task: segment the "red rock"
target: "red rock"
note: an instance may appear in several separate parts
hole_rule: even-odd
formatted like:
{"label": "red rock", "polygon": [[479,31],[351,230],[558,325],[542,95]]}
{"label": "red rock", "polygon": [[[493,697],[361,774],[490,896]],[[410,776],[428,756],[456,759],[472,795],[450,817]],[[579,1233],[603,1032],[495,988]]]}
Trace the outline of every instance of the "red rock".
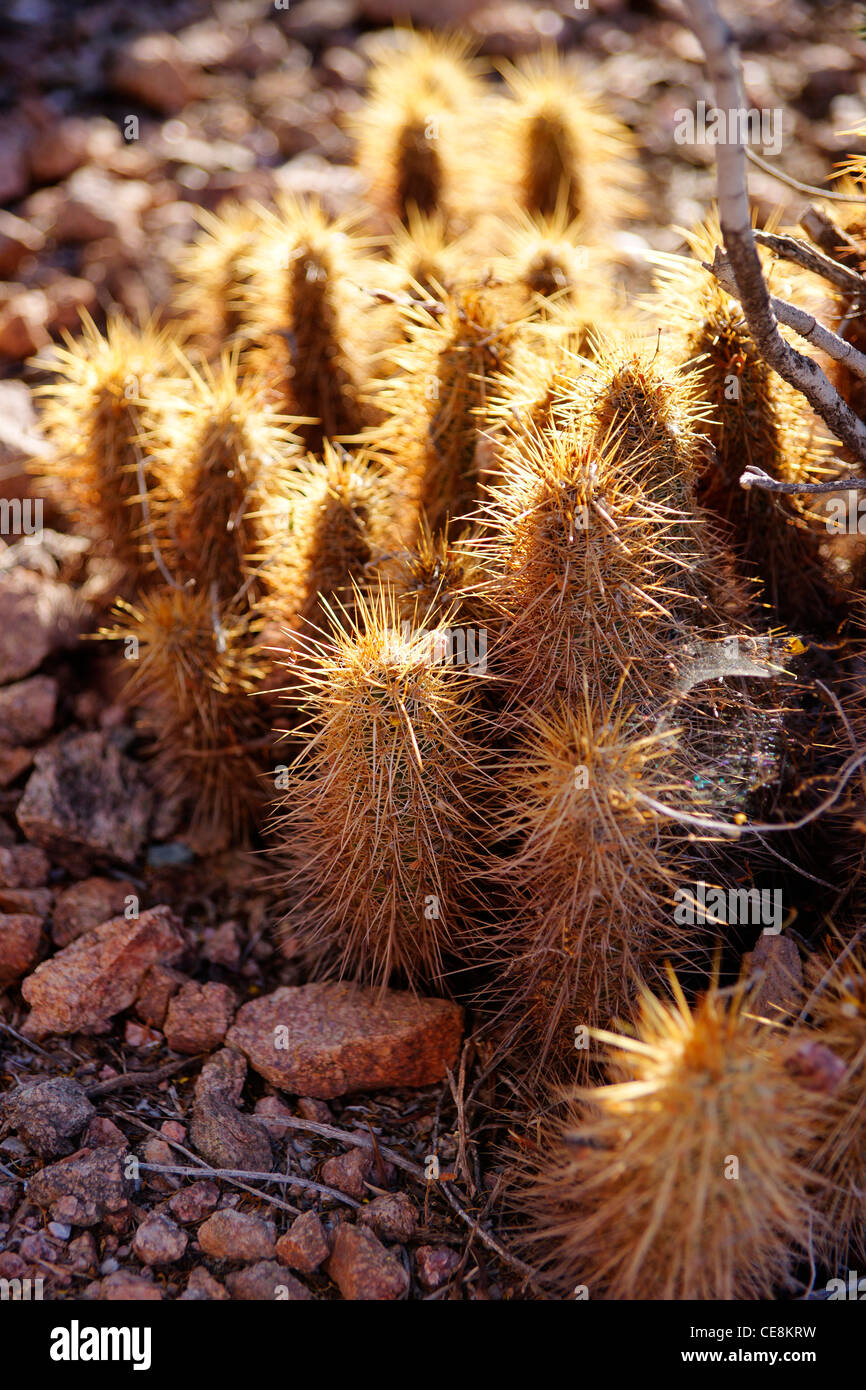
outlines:
{"label": "red rock", "polygon": [[338,1226],[334,1240],[333,1251],[326,1265],[326,1273],[337,1285],[345,1299],[366,1301],[399,1299],[408,1291],[409,1277],[404,1267],[380,1242],[369,1228],[342,1223]]}
{"label": "red rock", "polygon": [[0,1278],[8,1279],[32,1277],[33,1272],[28,1264],[15,1252],[5,1250],[0,1252]]}
{"label": "red rock", "polygon": [[[46,456],[50,451],[40,431],[30,389],[25,382],[14,380],[0,381],[0,482],[4,494],[10,498],[32,496],[32,481],[26,471],[26,465],[29,459]],[[0,213],[0,256],[2,253],[2,213]],[[16,737],[7,730],[7,736]]]}
{"label": "red rock", "polygon": [[90,1231],[85,1231],[80,1235],[70,1241],[67,1249],[70,1260],[71,1267],[76,1273],[89,1274],[95,1270],[97,1259],[97,1252],[94,1237]]}
{"label": "red rock", "polygon": [[831,1095],[838,1090],[845,1078],[847,1068],[844,1059],[816,1038],[806,1037],[791,1045],[784,1060],[785,1067],[801,1087],[819,1094]]}
{"label": "red rock", "polygon": [[123,1270],[118,1270],[100,1281],[95,1296],[100,1301],[160,1301],[163,1296],[159,1287],[151,1281]]}
{"label": "red rock", "polygon": [[201,88],[200,78],[195,68],[188,60],[182,44],[175,36],[164,32],[140,35],[123,48],[117,56],[111,75],[112,84],[117,91],[144,103],[156,110],[168,113],[178,112],[198,95]]}
{"label": "red rock", "polygon": [[168,907],[160,906],[145,912],[136,920],[113,919],[79,938],[32,973],[22,986],[22,992],[32,1011],[22,1027],[28,1036],[37,1039],[53,1034],[67,1034],[79,1031],[94,1033],[106,1031],[113,1016],[131,1005],[145,971],[154,963],[175,958],[186,947],[181,924]]}
{"label": "red rock", "polygon": [[224,1286],[210,1274],[204,1266],[195,1266],[190,1272],[184,1293],[180,1295],[180,1301],[229,1300],[229,1295]]}
{"label": "red rock", "polygon": [[127,1019],[124,1026],[124,1042],[127,1047],[134,1049],[154,1048],[162,1041],[162,1035],[157,1031],[143,1024],[132,1019]]}
{"label": "red rock", "polygon": [[148,1025],[161,1028],[171,999],[185,981],[185,977],[178,971],[163,965],[152,966],[145,974],[137,993],[134,1007],[139,1018]]}
{"label": "red rock", "polygon": [[59,242],[89,242],[105,237],[117,236],[125,245],[135,248],[143,244],[141,215],[151,205],[152,195],[148,185],[142,181],[119,179],[89,164],[78,170],[68,181],[64,188],[64,197],[57,209],[52,235]]}
{"label": "red rock", "polygon": [[91,1148],[111,1147],[120,1148],[126,1148],[128,1144],[126,1137],[117,1125],[108,1116],[96,1116],[89,1125],[84,1138],[84,1146]]}
{"label": "red rock", "polygon": [[137,765],[120,752],[116,744],[99,732],[64,738],[41,750],[35,758],[36,769],[28,782],[16,814],[19,825],[29,840],[65,859],[134,862],[143,846],[150,819],[153,795],[141,779]]}
{"label": "red rock", "polygon": [[7,211],[0,209],[0,277],[7,278],[12,276],[26,257],[37,254],[43,249],[45,239],[41,232],[23,219]]}
{"label": "red rock", "polygon": [[98,876],[84,879],[63,890],[59,895],[54,908],[52,933],[55,943],[63,948],[77,937],[116,916],[124,914],[128,897],[138,898],[137,888],[127,880],[117,880]]}
{"label": "red rock", "polygon": [[415,1203],[404,1193],[379,1195],[361,1207],[357,1214],[358,1222],[371,1228],[381,1237],[387,1241],[404,1243],[413,1236],[417,1227],[418,1212]]}
{"label": "red rock", "polygon": [[282,1266],[275,1261],[265,1260],[228,1274],[226,1278],[226,1285],[233,1299],[248,1301],[296,1301],[311,1300],[312,1294]]}
{"label": "red rock", "polygon": [[227,986],[216,983],[199,984],[188,980],[170,1000],[164,1022],[163,1029],[168,1046],[175,1051],[192,1055],[201,1052],[209,1052],[222,1044],[235,1012],[236,1002],[233,993]]}
{"label": "red rock", "polygon": [[177,1191],[168,1201],[168,1205],[174,1217],[180,1222],[185,1224],[199,1221],[212,1212],[219,1199],[219,1187],[214,1181],[207,1179],[193,1182]]}
{"label": "red rock", "polygon": [[43,924],[42,917],[25,914],[12,914],[0,913],[0,991],[23,976],[33,968],[38,960]]}
{"label": "red rock", "polygon": [[276,1246],[276,1254],[279,1261],[290,1268],[305,1273],[313,1273],[329,1257],[329,1247],[325,1232],[320,1219],[314,1211],[307,1211],[296,1217],[288,1231],[278,1239]]}
{"label": "red rock", "polygon": [[237,971],[240,962],[241,944],[239,938],[239,924],[234,921],[225,921],[215,930],[205,933],[205,941],[201,952],[204,958],[231,971]]}
{"label": "red rock", "polygon": [[0,742],[0,787],[5,788],[12,786],[31,767],[33,760],[32,751],[25,748],[14,747]]}
{"label": "red rock", "polygon": [[[173,1150],[164,1140],[151,1137],[143,1145],[142,1152],[144,1164],[168,1167],[177,1163]],[[144,1174],[144,1181],[157,1192],[172,1193],[178,1188],[182,1180],[178,1175],[147,1170]]]}
{"label": "red rock", "polygon": [[56,1157],[73,1152],[76,1146],[71,1140],[81,1132],[95,1114],[94,1108],[80,1084],[68,1077],[57,1077],[21,1086],[0,1101],[0,1114],[5,1122],[32,1150],[45,1157]]}
{"label": "red rock", "polygon": [[14,743],[29,744],[43,739],[51,730],[54,723],[58,690],[57,681],[41,674],[0,689],[0,725],[4,738]]}
{"label": "red rock", "polygon": [[99,1149],[83,1149],[67,1158],[43,1168],[31,1177],[27,1185],[27,1200],[40,1207],[49,1207],[53,1220],[73,1225],[94,1226],[109,1214],[124,1214],[128,1212],[131,1184],[124,1171],[125,1157],[122,1151],[107,1147]]}
{"label": "red rock", "polygon": [[50,869],[50,862],[42,850],[34,846],[16,845],[11,847],[0,847],[0,884],[6,887],[31,889],[40,887],[46,883]]}
{"label": "red rock", "polygon": [[225,1048],[213,1056],[203,1067],[195,1087],[189,1139],[193,1148],[215,1167],[231,1168],[251,1172],[269,1172],[274,1162],[270,1137],[264,1125],[258,1120],[241,1112],[238,1107],[247,1070],[245,1061],[238,1052]]}
{"label": "red rock", "polygon": [[23,122],[13,122],[7,118],[0,134],[0,204],[12,203],[27,194],[29,186],[29,174],[26,150],[30,132]]}
{"label": "red rock", "polygon": [[419,1284],[428,1292],[434,1291],[447,1283],[460,1263],[461,1258],[458,1252],[446,1246],[419,1246],[415,1252],[415,1268]]}
{"label": "red rock", "polygon": [[65,178],[84,162],[88,154],[88,123],[84,120],[72,117],[58,119],[47,112],[39,130],[29,144],[28,151],[31,179],[37,183],[55,183]]}
{"label": "red rock", "polygon": [[50,912],[54,898],[52,890],[47,888],[27,889],[12,889],[0,887],[0,911],[12,914],[19,913],[46,918]]}
{"label": "red rock", "polygon": [[225,1041],[245,1054],[253,1068],[274,1085],[291,1093],[329,1099],[355,1091],[397,1087],[418,1087],[435,1084],[456,1061],[462,1034],[463,1012],[450,1001],[419,998],[407,992],[379,991],[345,983],[318,983],[297,987],[285,987],[242,1005]]}
{"label": "red rock", "polygon": [[328,1159],[322,1166],[320,1179],[323,1183],[359,1200],[365,1196],[367,1191],[365,1181],[373,1169],[374,1157],[370,1149],[353,1148],[347,1152]]}
{"label": "red rock", "polygon": [[237,1261],[250,1261],[270,1258],[274,1255],[276,1239],[276,1228],[274,1223],[252,1214],[244,1213],[231,1209],[224,1209],[213,1213],[198,1229],[197,1235],[199,1244],[204,1253],[216,1258]]}
{"label": "red rock", "polygon": [[[0,311],[0,356],[15,360],[24,359],[35,354],[50,343],[51,339],[46,327],[50,311],[48,298],[42,290],[20,290],[10,298]],[[27,666],[27,671],[35,669],[37,663]]]}
{"label": "red rock", "polygon": [[46,285],[46,293],[48,301],[48,312],[46,324],[51,333],[55,334],[62,329],[75,330],[81,322],[81,309],[91,313],[97,309],[97,295],[95,289],[88,279],[67,275],[59,275]]}
{"label": "red rock", "polygon": [[172,1264],[183,1257],[188,1243],[188,1236],[169,1218],[160,1214],[151,1214],[139,1226],[133,1240],[133,1250],[142,1263],[148,1266],[162,1266]]}

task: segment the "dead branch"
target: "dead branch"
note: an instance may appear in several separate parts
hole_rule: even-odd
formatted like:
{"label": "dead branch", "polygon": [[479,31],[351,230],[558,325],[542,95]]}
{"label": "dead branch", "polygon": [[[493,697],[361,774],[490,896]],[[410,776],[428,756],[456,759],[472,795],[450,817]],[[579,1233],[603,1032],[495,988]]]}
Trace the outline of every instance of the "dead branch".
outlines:
{"label": "dead branch", "polygon": [[[740,138],[740,122],[726,121],[725,139],[717,144],[718,203],[725,248],[738,289],[738,295],[752,338],[768,365],[803,395],[829,428],[859,458],[866,461],[866,424],[852,411],[817,364],[787,343],[779,332],[752,232],[744,150]],[[718,13],[712,0],[684,0],[692,26],[703,47],[717,106],[723,111],[736,112],[743,108],[737,53],[731,30]]]}
{"label": "dead branch", "polygon": [[754,234],[756,242],[769,248],[779,257],[797,264],[827,280],[838,288],[860,298],[866,298],[866,278],[842,264],[837,260],[805,242],[793,237],[756,230]]}
{"label": "dead branch", "polygon": [[822,482],[798,483],[786,483],[772,477],[756,465],[749,465],[739,479],[740,486],[745,489],[756,488],[764,491],[782,494],[795,494],[808,495],[866,489],[866,478],[842,477]]}
{"label": "dead branch", "polygon": [[[796,333],[832,359],[844,365],[857,376],[866,379],[866,356],[850,343],[822,325],[811,315],[793,305],[774,296],[769,297],[770,308],[778,321],[793,329]],[[713,265],[703,262],[704,268],[711,272],[726,291],[734,298],[739,297],[729,261],[720,248],[716,246]]]}

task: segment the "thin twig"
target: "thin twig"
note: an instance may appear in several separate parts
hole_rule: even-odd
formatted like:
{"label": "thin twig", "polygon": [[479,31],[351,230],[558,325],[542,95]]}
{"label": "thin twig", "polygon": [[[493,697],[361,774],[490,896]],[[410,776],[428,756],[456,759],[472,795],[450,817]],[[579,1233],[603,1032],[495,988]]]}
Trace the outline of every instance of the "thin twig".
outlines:
{"label": "thin twig", "polygon": [[818,187],[807,184],[780,170],[759,156],[750,147],[745,147],[745,152],[747,156],[754,164],[780,181],[798,191],[833,201],[845,203],[862,204],[866,203],[866,196],[848,195],[824,190]]}
{"label": "thin twig", "polygon": [[90,1099],[103,1096],[127,1087],[138,1085],[145,1086],[159,1083],[180,1071],[201,1062],[206,1054],[198,1057],[188,1057],[169,1063],[158,1069],[126,1072],[104,1082],[85,1088],[86,1093]]}
{"label": "thin twig", "polygon": [[[336,1199],[356,1209],[360,1207],[360,1203],[338,1190],[308,1179],[288,1174],[214,1168],[207,1166],[203,1168],[155,1164],[138,1161],[139,1170],[178,1176],[191,1176],[200,1178],[204,1175],[217,1179],[232,1180],[241,1178],[287,1186],[299,1186]],[[271,1198],[268,1194],[266,1199],[270,1202]],[[257,1193],[254,1195],[261,1196],[266,1194]],[[297,1214],[298,1208],[292,1208]]]}
{"label": "thin twig", "polygon": [[786,821],[775,823],[729,823],[715,820],[711,817],[687,812],[665,804],[640,792],[635,799],[656,813],[676,822],[724,834],[736,838],[744,834],[762,834],[798,831],[816,820],[835,804],[853,774],[866,764],[866,751],[849,759],[842,767],[835,788],[818,805],[795,821]]}
{"label": "thin twig", "polygon": [[[480,1241],[506,1264],[532,1283],[535,1277],[534,1271],[526,1264],[510,1253],[465,1210],[447,1184],[442,1183],[438,1186],[441,1194],[459,1217],[478,1237]],[[342,1130],[332,1126],[294,1118],[281,1117],[281,1122],[288,1127],[306,1131],[342,1141],[357,1147],[373,1148],[367,1135]],[[380,1145],[380,1151],[384,1157],[429,1188],[429,1181],[424,1172],[418,1165],[387,1147]]]}
{"label": "thin twig", "polygon": [[[113,1114],[118,1118],[142,1128],[192,1160],[197,1166],[193,1171],[197,1177],[206,1177],[218,1174],[219,1170],[214,1169],[196,1154],[178,1142],[171,1139],[138,1117],[116,1109]],[[271,1204],[294,1215],[300,1214],[298,1208],[280,1199],[249,1186],[235,1177],[226,1177],[227,1181],[259,1200],[266,1200]],[[281,1175],[267,1174],[267,1181],[277,1181]],[[297,1185],[304,1186],[307,1180],[296,1179]]]}
{"label": "thin twig", "polygon": [[764,491],[782,494],[801,494],[808,495],[866,489],[866,478],[848,477],[834,479],[822,482],[796,483],[787,483],[774,478],[756,465],[748,466],[740,476],[739,483],[742,488],[747,489],[755,488]]}

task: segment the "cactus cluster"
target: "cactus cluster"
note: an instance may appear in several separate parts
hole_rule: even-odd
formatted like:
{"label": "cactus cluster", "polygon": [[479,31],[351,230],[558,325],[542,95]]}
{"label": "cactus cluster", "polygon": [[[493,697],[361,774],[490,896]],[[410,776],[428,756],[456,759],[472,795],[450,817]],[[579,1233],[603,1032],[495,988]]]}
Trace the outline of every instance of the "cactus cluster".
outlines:
{"label": "cactus cluster", "polygon": [[[593,1297],[760,1297],[790,1285],[811,1238],[830,1260],[863,1243],[864,960],[836,940],[798,1019],[756,1017],[749,984],[724,985],[757,932],[697,908],[697,884],[757,892],[765,871],[794,886],[812,851],[813,821],[862,727],[847,675],[829,692],[814,652],[830,630],[844,662],[849,598],[808,508],[738,491],[735,477],[744,461],[806,483],[836,465],[803,404],[759,359],[736,306],[700,264],[718,233],[712,222],[686,238],[691,256],[663,259],[653,297],[626,305],[607,237],[638,210],[634,140],[554,53],[488,73],[462,40],[402,33],[373,59],[368,98],[351,121],[368,196],[339,217],[312,199],[280,197],[273,208],[233,203],[202,217],[199,237],[179,260],[175,327],[86,324],[57,356],[43,419],[54,454],[39,469],[119,561],[118,604],[102,635],[122,642],[157,787],[187,807],[190,840],[201,852],[258,838],[277,862],[287,949],[313,973],[454,993],[473,1008],[530,1110],[512,1114],[517,1223],[556,1294],[587,1285]],[[845,1075],[832,1089],[814,1084],[796,1063],[809,1048],[830,1051]],[[833,809],[849,837],[863,834],[857,779]],[[580,1083],[561,1123],[550,1118],[561,1084]],[[854,910],[842,896],[836,918],[844,935]]]}

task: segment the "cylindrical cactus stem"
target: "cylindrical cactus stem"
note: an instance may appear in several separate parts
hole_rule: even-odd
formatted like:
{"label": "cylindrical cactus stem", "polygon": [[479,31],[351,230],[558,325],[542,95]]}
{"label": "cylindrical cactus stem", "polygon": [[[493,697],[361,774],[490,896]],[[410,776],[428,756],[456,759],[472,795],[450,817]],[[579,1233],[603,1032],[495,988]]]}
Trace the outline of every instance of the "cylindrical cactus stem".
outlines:
{"label": "cylindrical cactus stem", "polygon": [[277,409],[305,421],[298,426],[307,448],[320,452],[323,440],[356,436],[371,420],[360,399],[372,359],[384,333],[383,307],[375,297],[383,278],[382,264],[368,255],[370,240],[358,235],[352,217],[329,218],[317,202],[288,197],[278,198],[276,213],[262,211],[262,233],[248,263],[247,314],[251,332],[260,348],[250,354],[250,364],[265,376]]}
{"label": "cylindrical cactus stem", "polygon": [[261,575],[267,592],[261,609],[291,643],[299,660],[314,629],[322,635],[334,606],[351,606],[355,586],[368,580],[391,538],[391,506],[381,471],[362,449],[352,453],[326,440],[321,459],[310,454],[287,479],[279,496],[271,497],[264,519],[265,534]]}
{"label": "cylindrical cactus stem", "polygon": [[104,336],[87,314],[82,316],[82,334],[77,340],[66,335],[65,346],[52,349],[52,362],[57,374],[55,380],[39,390],[46,401],[41,419],[51,453],[34,461],[32,468],[57,504],[76,510],[114,557],[121,569],[120,585],[127,593],[143,582],[152,566],[151,537],[146,521],[146,496],[153,483],[142,436],[153,425],[150,409],[151,397],[172,369],[171,334],[149,322],[137,330],[118,317],[109,321]]}
{"label": "cylindrical cactus stem", "polygon": [[455,35],[409,34],[401,47],[387,49],[370,68],[368,98],[351,122],[356,141],[356,163],[369,182],[371,201],[383,216],[407,224],[416,213],[426,217],[438,215],[450,226],[466,225],[479,198],[474,157],[473,118],[484,95],[480,64],[469,59],[470,46]]}
{"label": "cylindrical cactus stem", "polygon": [[200,372],[187,362],[189,386],[183,396],[159,391],[154,402],[156,425],[149,446],[154,480],[153,521],[165,563],[180,582],[191,582],[205,594],[215,593],[221,605],[241,598],[248,609],[262,591],[257,557],[262,545],[262,510],[271,492],[284,486],[302,455],[289,417],[278,416],[267,403],[262,382],[250,376],[240,380],[236,349],[212,369],[206,362]]}
{"label": "cylindrical cactus stem", "polygon": [[191,338],[197,342],[208,356],[220,355],[236,338],[243,346],[248,338],[246,318],[251,256],[261,231],[260,213],[253,205],[226,200],[221,204],[216,214],[204,208],[195,209],[195,215],[201,230],[192,243],[184,247],[177,257],[178,282],[174,301],[183,314]]}
{"label": "cylindrical cactus stem", "polygon": [[600,707],[584,689],[582,698],[527,714],[514,747],[504,756],[496,778],[501,790],[501,813],[493,819],[491,837],[498,841],[490,873],[499,882],[503,899],[501,927],[484,938],[491,961],[492,993],[508,1032],[513,1055],[525,1059],[533,1073],[584,1077],[593,1058],[588,1030],[629,1015],[640,982],[657,978],[667,957],[698,956],[707,929],[676,927],[672,905],[675,886],[686,873],[682,832],[645,800],[687,805],[685,767],[675,729],[656,734],[626,709]]}
{"label": "cylindrical cactus stem", "polygon": [[186,802],[189,815],[187,835],[195,850],[206,853],[249,841],[267,787],[264,778],[270,739],[266,722],[252,697],[262,685],[266,667],[257,650],[248,615],[224,609],[206,591],[167,586],[151,590],[134,605],[119,604],[116,627],[101,634],[122,642],[129,669],[126,698],[141,709],[143,731],[152,742],[152,778],[163,799]]}
{"label": "cylindrical cactus stem", "polygon": [[600,101],[588,93],[571,64],[549,48],[540,53],[500,66],[512,98],[501,113],[504,135],[501,166],[504,171],[514,170],[515,197],[527,212],[549,216],[561,209],[569,221],[577,221],[583,239],[599,240],[620,218],[634,215],[639,206],[634,195],[640,178],[630,132],[606,110]]}
{"label": "cylindrical cactus stem", "polygon": [[480,809],[479,788],[484,784],[476,693],[481,671],[453,658],[446,628],[416,629],[400,620],[392,597],[382,590],[377,596],[356,595],[356,617],[313,648],[313,658],[295,671],[306,687],[299,699],[311,715],[304,748],[292,770],[274,826],[276,847],[284,846],[290,865],[286,880],[286,936],[293,949],[306,949],[319,972],[335,971],[384,986],[391,979],[444,989],[449,959],[460,953],[467,921],[479,910],[475,885],[479,859]]}
{"label": "cylindrical cactus stem", "polygon": [[481,413],[489,380],[506,365],[526,308],[526,298],[512,288],[484,284],[465,287],[443,297],[443,312],[435,316],[424,307],[412,306],[405,313],[410,340],[392,353],[403,374],[380,383],[373,398],[388,418],[370,434],[370,445],[388,460],[397,492],[404,498],[404,536],[410,544],[423,520],[433,532],[471,512],[479,490],[480,456],[484,423]]}

